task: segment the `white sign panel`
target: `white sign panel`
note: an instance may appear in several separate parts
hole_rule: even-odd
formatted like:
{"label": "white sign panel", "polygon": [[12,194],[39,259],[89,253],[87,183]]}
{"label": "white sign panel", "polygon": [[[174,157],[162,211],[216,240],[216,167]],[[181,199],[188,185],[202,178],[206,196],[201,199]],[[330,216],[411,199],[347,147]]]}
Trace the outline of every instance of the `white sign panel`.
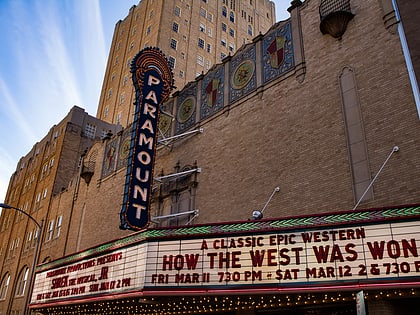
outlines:
{"label": "white sign panel", "polygon": [[289,233],[264,234],[249,236],[232,236],[216,238],[170,241],[150,243],[148,247],[148,255],[145,287],[237,286],[244,285],[282,285],[292,287],[322,285],[328,282],[372,280],[398,280],[420,276],[420,227],[419,222],[373,225],[335,229],[312,230]]}

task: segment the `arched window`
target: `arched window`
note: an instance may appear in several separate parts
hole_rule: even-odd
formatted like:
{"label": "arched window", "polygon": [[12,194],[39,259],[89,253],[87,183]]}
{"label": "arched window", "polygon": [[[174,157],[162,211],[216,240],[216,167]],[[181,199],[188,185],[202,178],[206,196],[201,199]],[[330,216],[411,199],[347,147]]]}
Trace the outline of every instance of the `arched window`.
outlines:
{"label": "arched window", "polygon": [[235,21],[234,13],[232,12],[230,12],[230,21],[234,23]]}
{"label": "arched window", "polygon": [[227,17],[227,9],[224,5],[222,8],[222,15],[225,17]]}
{"label": "arched window", "polygon": [[0,285],[0,300],[4,300],[6,297],[7,292],[10,281],[10,274],[7,273],[3,278]]}
{"label": "arched window", "polygon": [[23,296],[25,292],[27,281],[28,279],[29,269],[28,267],[24,267],[21,272],[18,279],[16,290],[16,296]]}

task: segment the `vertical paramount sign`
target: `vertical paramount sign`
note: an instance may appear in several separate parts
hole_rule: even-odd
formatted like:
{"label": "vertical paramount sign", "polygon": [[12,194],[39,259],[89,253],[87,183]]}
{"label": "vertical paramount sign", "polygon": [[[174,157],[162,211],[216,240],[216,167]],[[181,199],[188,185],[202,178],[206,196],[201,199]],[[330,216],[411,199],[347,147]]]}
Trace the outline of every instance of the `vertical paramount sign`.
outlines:
{"label": "vertical paramount sign", "polygon": [[128,157],[128,164],[127,168],[124,192],[123,203],[120,215],[121,223],[120,228],[125,229],[140,230],[148,225],[150,218],[149,207],[150,209],[150,198],[152,191],[154,161],[158,132],[157,132],[160,108],[164,101],[168,98],[173,87],[173,76],[172,71],[167,60],[161,51],[156,48],[145,48],[136,55],[132,63],[131,70],[136,93],[135,108],[135,115],[131,134],[130,153]]}

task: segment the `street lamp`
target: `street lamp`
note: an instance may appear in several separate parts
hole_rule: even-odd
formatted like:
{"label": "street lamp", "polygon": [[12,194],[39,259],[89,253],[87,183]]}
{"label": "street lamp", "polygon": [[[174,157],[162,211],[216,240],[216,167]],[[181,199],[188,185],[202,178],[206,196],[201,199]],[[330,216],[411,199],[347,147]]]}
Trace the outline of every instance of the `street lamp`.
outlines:
{"label": "street lamp", "polygon": [[42,238],[44,219],[41,220],[41,223],[38,223],[32,216],[21,209],[7,204],[1,203],[0,202],[0,207],[6,209],[12,209],[18,211],[22,213],[32,220],[35,223],[39,230],[36,245],[33,262],[29,279],[29,285],[26,296],[25,297],[25,301],[23,311],[23,315],[29,314],[28,313],[28,308],[30,297],[32,293],[33,284],[34,280],[35,265],[36,265],[39,257],[40,249],[40,242]]}

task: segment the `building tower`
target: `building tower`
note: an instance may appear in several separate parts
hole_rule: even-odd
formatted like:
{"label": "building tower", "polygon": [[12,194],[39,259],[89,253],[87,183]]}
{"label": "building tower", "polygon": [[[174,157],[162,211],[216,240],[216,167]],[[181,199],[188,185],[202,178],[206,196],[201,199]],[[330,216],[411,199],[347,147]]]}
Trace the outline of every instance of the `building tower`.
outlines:
{"label": "building tower", "polygon": [[275,22],[275,7],[273,2],[268,0],[248,0],[244,1],[232,0],[219,0],[215,1],[201,0],[141,0],[138,5],[131,8],[127,17],[116,24],[110,50],[97,113],[99,119],[125,127],[132,121],[134,94],[130,71],[131,61],[138,51],[145,47],[152,46],[160,48],[165,54],[173,68],[176,89],[181,90],[187,82],[194,81],[196,77],[208,71],[211,67],[236,51],[244,44],[251,42],[256,35],[266,32]]}
{"label": "building tower", "polygon": [[[55,249],[66,247],[61,236],[65,222],[70,216],[71,209],[61,211],[53,202],[54,198],[68,189],[74,175],[82,173],[81,162],[81,156],[95,141],[99,141],[107,135],[117,132],[116,126],[99,120],[87,114],[81,107],[73,106],[68,115],[50,129],[49,133],[40,141],[34,145],[31,151],[25,156],[21,158],[10,180],[5,202],[23,211],[32,217],[40,224],[43,219],[45,234],[42,247],[51,253]],[[37,225],[21,212],[8,209],[3,209],[0,219],[0,263],[2,274],[2,283],[0,293],[0,314],[20,314],[24,306],[24,297],[28,289],[30,273],[39,232]]]}

